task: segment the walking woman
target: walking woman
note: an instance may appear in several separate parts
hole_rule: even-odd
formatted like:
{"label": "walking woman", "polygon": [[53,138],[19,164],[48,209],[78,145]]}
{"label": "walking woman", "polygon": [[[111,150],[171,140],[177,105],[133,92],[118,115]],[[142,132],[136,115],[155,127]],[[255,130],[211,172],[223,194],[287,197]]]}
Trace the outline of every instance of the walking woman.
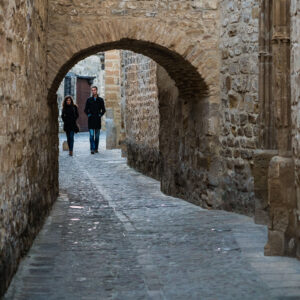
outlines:
{"label": "walking woman", "polygon": [[62,113],[62,119],[64,123],[64,130],[66,133],[68,146],[69,148],[69,156],[73,156],[74,137],[74,133],[77,133],[79,130],[78,126],[76,122],[79,116],[78,111],[77,105],[75,104],[74,103],[73,98],[70,96],[66,96],[63,102]]}

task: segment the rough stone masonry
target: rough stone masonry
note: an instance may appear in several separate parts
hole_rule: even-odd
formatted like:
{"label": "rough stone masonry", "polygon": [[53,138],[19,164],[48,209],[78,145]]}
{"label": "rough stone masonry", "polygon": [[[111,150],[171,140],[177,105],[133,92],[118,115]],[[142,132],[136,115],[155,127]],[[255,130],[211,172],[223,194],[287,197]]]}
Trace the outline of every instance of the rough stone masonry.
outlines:
{"label": "rough stone masonry", "polygon": [[122,101],[124,104],[124,119],[126,140],[125,141],[128,164],[141,172],[159,180],[161,176],[159,148],[159,128],[160,120],[157,81],[157,64],[149,58],[139,54],[129,51],[121,51],[122,55],[122,84],[123,88]]}
{"label": "rough stone masonry", "polygon": [[58,187],[57,134],[58,130],[57,113],[57,104],[47,102],[47,63],[46,51],[47,18],[48,10],[44,1],[12,1],[0,1],[0,143],[0,296],[7,287],[17,267],[20,258],[29,248],[42,223],[58,193]]}

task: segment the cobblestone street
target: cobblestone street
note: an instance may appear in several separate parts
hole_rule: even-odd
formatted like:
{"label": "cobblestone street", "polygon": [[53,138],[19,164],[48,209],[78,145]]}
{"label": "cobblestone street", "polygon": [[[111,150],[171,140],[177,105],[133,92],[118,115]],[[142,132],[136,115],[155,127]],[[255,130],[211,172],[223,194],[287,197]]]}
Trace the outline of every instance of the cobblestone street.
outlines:
{"label": "cobblestone street", "polygon": [[102,134],[100,154],[91,155],[89,151],[88,135],[84,133],[75,136],[74,157],[69,157],[67,152],[60,152],[60,196],[30,251],[22,262],[4,299],[48,299],[133,299],[166,299],[170,300],[183,299],[225,300],[234,299],[300,299],[300,262],[293,258],[263,257],[263,248],[267,239],[267,229],[263,226],[255,225],[250,217],[222,211],[208,211],[179,199],[161,194],[159,182],[143,175],[129,168],[118,150],[105,151],[105,140]]}

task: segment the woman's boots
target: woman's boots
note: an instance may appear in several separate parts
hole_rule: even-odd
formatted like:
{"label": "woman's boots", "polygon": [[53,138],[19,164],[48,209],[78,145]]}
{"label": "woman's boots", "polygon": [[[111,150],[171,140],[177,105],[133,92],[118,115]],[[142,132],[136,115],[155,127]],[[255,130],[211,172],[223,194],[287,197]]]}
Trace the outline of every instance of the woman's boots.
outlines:
{"label": "woman's boots", "polygon": [[69,151],[69,156],[73,156],[73,151]]}

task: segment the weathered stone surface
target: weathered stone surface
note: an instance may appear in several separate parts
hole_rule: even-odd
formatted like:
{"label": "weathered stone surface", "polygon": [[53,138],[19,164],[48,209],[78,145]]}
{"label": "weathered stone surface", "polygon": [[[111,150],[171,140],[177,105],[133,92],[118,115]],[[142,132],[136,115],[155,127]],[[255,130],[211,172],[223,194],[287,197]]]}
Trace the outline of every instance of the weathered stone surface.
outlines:
{"label": "weathered stone surface", "polygon": [[112,117],[109,112],[106,116],[110,119],[106,121],[106,125],[108,126],[106,135],[107,141],[107,149],[115,149],[120,148],[121,140],[121,82],[121,54],[119,50],[114,50],[105,52],[105,100],[106,109],[111,110]]}
{"label": "weathered stone surface", "polygon": [[6,1],[0,1],[0,143],[0,297],[7,287],[18,265],[20,258],[29,248],[51,206],[57,195],[58,188],[57,133],[57,103],[47,103],[47,68],[46,47],[47,9],[45,1]]}
{"label": "weathered stone surface", "polygon": [[273,69],[272,62],[272,13],[272,1],[266,0],[261,1],[260,18],[259,47],[259,98],[260,116],[259,120],[260,124],[259,135],[259,147],[263,149],[277,149],[277,145],[275,123],[275,118],[273,101],[272,74]]}
{"label": "weathered stone surface", "polygon": [[[294,60],[299,38],[297,34],[297,24],[299,1],[282,0],[278,1],[262,1],[260,42],[261,62],[260,77],[261,81],[260,90],[261,110],[260,114],[261,124],[261,136],[260,147],[267,147],[271,149],[278,149],[279,157],[275,157],[270,161],[268,180],[268,194],[270,211],[269,228],[269,238],[264,252],[268,255],[286,255],[299,256],[299,225],[298,210],[296,198],[297,186],[297,154],[297,131],[299,127],[297,120],[299,112],[297,93],[297,85],[293,81],[297,75],[297,65]],[[291,82],[293,87],[291,92]]]}
{"label": "weathered stone surface", "polygon": [[125,124],[126,143],[128,164],[132,167],[154,178],[159,179],[161,174],[160,165],[159,142],[159,126],[160,121],[156,71],[158,66],[151,58],[129,51],[122,51],[122,65],[123,91],[122,100],[125,106],[124,116]]}
{"label": "weathered stone surface", "polygon": [[295,186],[294,162],[292,158],[287,157],[275,156],[270,162],[268,178],[268,200],[270,212],[268,243],[265,248],[265,255],[288,255],[295,256],[297,248],[297,240],[295,243],[295,238],[297,235],[297,227],[298,221],[296,213],[297,206]]}
{"label": "weathered stone surface", "polygon": [[221,108],[222,116],[220,121],[222,130],[220,137],[222,148],[219,155],[224,158],[223,163],[223,174],[220,174],[222,185],[222,191],[220,195],[223,203],[223,208],[243,212],[249,214],[253,214],[255,204],[253,186],[253,178],[251,172],[253,165],[253,150],[257,147],[258,131],[257,117],[258,113],[258,37],[259,26],[258,22],[259,0],[245,0],[239,1],[228,0],[220,2],[221,24],[220,46],[222,54],[221,79],[221,96],[222,104]]}
{"label": "weathered stone surface", "polygon": [[218,141],[216,136],[218,125],[218,120],[215,114],[217,105],[209,104],[207,99],[194,99],[188,102],[184,101],[176,84],[162,67],[158,67],[157,78],[160,119],[159,147],[161,156],[161,186],[163,191],[168,194],[183,198],[198,205],[209,208],[215,208],[223,206],[221,200],[218,196],[219,182],[218,176],[222,166],[217,156],[218,150]]}

